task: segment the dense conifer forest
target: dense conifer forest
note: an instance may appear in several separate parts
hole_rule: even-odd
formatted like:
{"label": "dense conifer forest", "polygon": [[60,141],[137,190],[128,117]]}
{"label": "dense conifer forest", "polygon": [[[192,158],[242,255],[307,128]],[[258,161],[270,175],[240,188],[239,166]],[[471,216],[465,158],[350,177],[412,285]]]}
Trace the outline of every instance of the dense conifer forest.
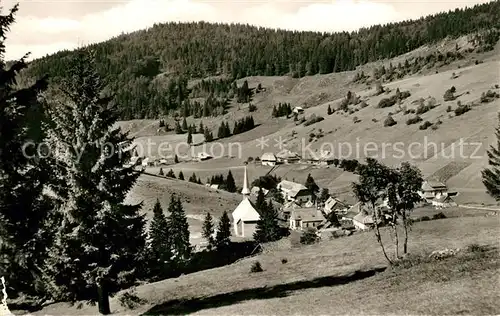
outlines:
{"label": "dense conifer forest", "polygon": [[[97,70],[107,83],[106,91],[112,91],[116,102],[121,112],[121,119],[154,118],[180,110],[183,116],[193,115],[198,117],[223,114],[225,102],[234,97],[240,102],[249,102],[249,97],[234,90],[233,80],[253,75],[269,76],[288,75],[295,77],[352,70],[357,66],[383,58],[389,58],[406,53],[423,45],[435,42],[449,36],[455,37],[475,32],[486,31],[485,39],[492,44],[498,41],[500,21],[500,1],[496,1],[464,9],[460,9],[415,20],[363,28],[355,32],[326,33],[289,31],[269,29],[247,25],[198,23],[176,23],[156,24],[151,28],[129,34],[125,34],[101,43],[90,45],[96,52]],[[33,61],[30,67],[31,75],[39,77],[46,74],[56,83],[66,76],[66,64],[75,52],[64,51]],[[221,80],[206,80],[188,90],[188,80],[209,76],[224,76]],[[196,103],[189,100],[194,97],[204,97],[207,104]]]}

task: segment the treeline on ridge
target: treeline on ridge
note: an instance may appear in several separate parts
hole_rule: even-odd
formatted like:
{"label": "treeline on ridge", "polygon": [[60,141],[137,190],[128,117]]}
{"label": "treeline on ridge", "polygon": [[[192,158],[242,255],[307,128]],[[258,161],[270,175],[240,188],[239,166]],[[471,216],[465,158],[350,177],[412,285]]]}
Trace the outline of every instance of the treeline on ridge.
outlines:
{"label": "treeline on ridge", "polygon": [[[389,58],[403,54],[419,47],[451,36],[455,37],[487,29],[498,29],[500,25],[500,2],[495,1],[465,9],[459,9],[414,20],[373,26],[354,32],[325,33],[313,32],[295,32],[254,27],[249,25],[197,23],[175,23],[157,24],[145,30],[122,35],[101,43],[89,45],[96,51],[97,70],[107,83],[107,90],[112,91],[121,113],[121,119],[144,118],[156,118],[184,108],[184,104],[190,102],[187,80],[212,76],[225,76],[225,79],[202,84],[192,89],[193,96],[212,96],[214,114],[219,114],[232,89],[229,82],[248,76],[269,76],[290,74],[294,77],[351,70],[360,65],[383,58]],[[31,62],[29,74],[38,77],[46,74],[56,83],[67,76],[67,63],[74,51],[62,51],[53,55]],[[200,106],[186,106],[188,114],[202,116],[209,113]],[[246,94],[235,94],[241,102],[249,102]]]}

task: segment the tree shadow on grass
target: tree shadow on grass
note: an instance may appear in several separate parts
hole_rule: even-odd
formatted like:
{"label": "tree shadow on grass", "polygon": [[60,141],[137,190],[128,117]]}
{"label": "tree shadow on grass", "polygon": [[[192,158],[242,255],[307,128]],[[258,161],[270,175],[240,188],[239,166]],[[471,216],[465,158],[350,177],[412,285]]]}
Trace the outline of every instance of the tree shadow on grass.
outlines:
{"label": "tree shadow on grass", "polygon": [[179,300],[173,300],[154,306],[142,315],[184,315],[196,312],[201,310],[230,305],[247,300],[260,299],[267,299],[285,297],[294,291],[300,290],[340,285],[371,277],[380,272],[384,271],[387,267],[381,267],[366,271],[356,271],[347,275],[337,276],[329,276],[317,278],[312,280],[300,281],[268,287],[262,287],[243,290],[235,292],[219,294],[212,296]]}

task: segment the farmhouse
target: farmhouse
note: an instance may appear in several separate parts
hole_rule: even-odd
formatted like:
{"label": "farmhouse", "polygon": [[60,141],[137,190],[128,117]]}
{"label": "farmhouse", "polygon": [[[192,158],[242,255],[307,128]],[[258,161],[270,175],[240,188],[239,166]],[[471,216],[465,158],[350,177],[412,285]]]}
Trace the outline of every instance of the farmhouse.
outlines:
{"label": "farmhouse", "polygon": [[277,187],[282,194],[285,201],[294,201],[299,204],[305,203],[306,202],[312,200],[312,194],[304,185],[297,183],[285,180],[284,180],[279,183]]}
{"label": "farmhouse", "polygon": [[294,108],[292,111],[293,113],[300,114],[304,113],[304,109],[301,107],[297,107],[299,106],[295,107]]}
{"label": "farmhouse", "polygon": [[281,212],[281,217],[286,220],[288,221],[290,217],[293,210],[301,208],[301,206],[294,201],[288,201],[282,206],[280,210]]}
{"label": "farmhouse", "polygon": [[347,209],[348,208],[347,204],[344,203],[337,198],[331,197],[329,197],[325,203],[324,208],[324,213],[327,214],[331,214],[329,213],[334,212],[338,213]]}
{"label": "farmhouse", "polygon": [[199,152],[201,153],[198,153],[196,158],[198,161],[202,161],[207,160],[212,158],[212,156],[204,152]]}
{"label": "farmhouse", "polygon": [[232,213],[234,229],[235,236],[242,237],[252,237],[256,229],[257,222],[260,218],[260,216],[252,202],[249,199],[250,191],[248,188],[247,170],[245,165],[244,174],[244,180],[242,192],[243,198],[240,203]]}
{"label": "farmhouse", "polygon": [[263,166],[275,166],[277,162],[277,160],[276,156],[272,153],[264,153],[261,157],[260,159]]}
{"label": "farmhouse", "polygon": [[277,163],[281,163],[288,164],[295,163],[299,162],[301,158],[300,157],[297,153],[286,150],[284,150],[276,154],[277,162]]}
{"label": "farmhouse", "polygon": [[419,193],[422,198],[427,202],[438,208],[441,208],[455,206],[458,205],[453,201],[452,197],[457,195],[457,192],[452,192],[448,191],[448,189],[446,185],[440,182],[436,181],[427,180],[422,184],[422,188]]}
{"label": "farmhouse", "polygon": [[325,217],[323,215],[321,211],[315,208],[302,208],[298,209],[292,210],[290,218],[290,229],[295,230],[302,230],[308,228],[316,228],[325,221]]}
{"label": "farmhouse", "polygon": [[437,181],[428,180],[423,182],[420,194],[424,199],[432,199],[436,197],[438,197],[442,195],[448,191],[447,186],[441,182]]}
{"label": "farmhouse", "polygon": [[352,222],[355,228],[359,230],[365,230],[370,229],[374,227],[374,221],[371,215],[366,214],[363,210],[362,212],[358,213],[352,220]]}

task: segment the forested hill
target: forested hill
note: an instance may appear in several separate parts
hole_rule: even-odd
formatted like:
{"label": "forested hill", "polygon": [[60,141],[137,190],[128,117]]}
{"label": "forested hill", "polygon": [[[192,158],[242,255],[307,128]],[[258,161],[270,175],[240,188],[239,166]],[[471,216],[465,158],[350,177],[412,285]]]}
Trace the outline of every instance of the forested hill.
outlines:
{"label": "forested hill", "polygon": [[[148,29],[120,36],[101,43],[91,45],[96,51],[99,71],[108,83],[108,88],[114,93],[122,111],[122,119],[155,117],[180,108],[188,100],[189,92],[186,86],[187,79],[204,77],[212,75],[227,75],[231,79],[254,75],[281,75],[290,74],[297,77],[350,70],[359,65],[382,58],[394,57],[449,36],[458,36],[485,30],[500,29],[500,0],[470,8],[452,11],[410,21],[366,28],[350,33],[346,32],[338,33],[298,32],[260,28],[246,25],[198,23],[176,23],[158,24]],[[53,55],[33,61],[30,68],[30,73],[37,76],[48,74],[55,82],[64,77],[68,58],[72,55],[72,51],[63,51]],[[492,44],[498,40],[498,31],[486,37]],[[168,75],[169,80],[155,80],[159,74]],[[228,92],[227,86],[218,89]],[[223,98],[231,97],[225,94]]]}

